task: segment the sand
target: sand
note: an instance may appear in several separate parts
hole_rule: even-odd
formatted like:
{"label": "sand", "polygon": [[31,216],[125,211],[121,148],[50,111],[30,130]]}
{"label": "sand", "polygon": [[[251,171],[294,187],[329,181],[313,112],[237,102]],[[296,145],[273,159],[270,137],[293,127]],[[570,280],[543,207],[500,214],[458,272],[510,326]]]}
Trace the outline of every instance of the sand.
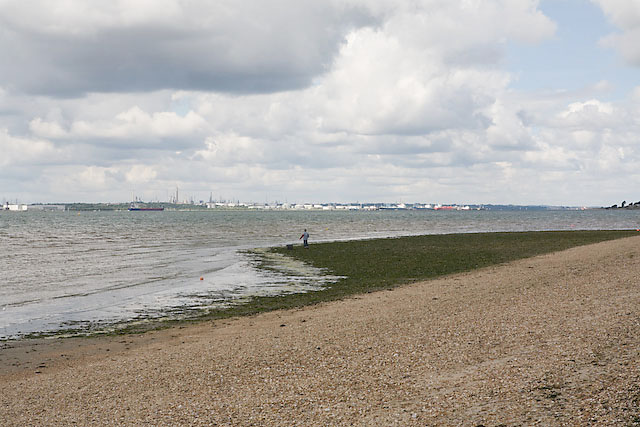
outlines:
{"label": "sand", "polygon": [[275,312],[253,317],[203,323],[133,336],[56,340],[2,344],[0,351],[0,425],[253,425],[257,426],[394,425],[640,425],[640,236],[577,248],[457,275],[298,310]]}

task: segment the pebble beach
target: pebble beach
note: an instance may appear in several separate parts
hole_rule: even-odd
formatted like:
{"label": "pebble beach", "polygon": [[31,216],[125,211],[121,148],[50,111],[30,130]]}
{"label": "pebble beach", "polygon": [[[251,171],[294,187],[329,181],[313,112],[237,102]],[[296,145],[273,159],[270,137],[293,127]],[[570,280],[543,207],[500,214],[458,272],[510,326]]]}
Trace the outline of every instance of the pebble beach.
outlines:
{"label": "pebble beach", "polygon": [[42,425],[115,425],[324,426],[329,425],[382,426],[613,425],[640,425],[640,237],[632,237],[582,247],[342,300],[290,311],[280,311],[249,317],[196,323],[138,335],[0,342],[0,424],[7,426]]}

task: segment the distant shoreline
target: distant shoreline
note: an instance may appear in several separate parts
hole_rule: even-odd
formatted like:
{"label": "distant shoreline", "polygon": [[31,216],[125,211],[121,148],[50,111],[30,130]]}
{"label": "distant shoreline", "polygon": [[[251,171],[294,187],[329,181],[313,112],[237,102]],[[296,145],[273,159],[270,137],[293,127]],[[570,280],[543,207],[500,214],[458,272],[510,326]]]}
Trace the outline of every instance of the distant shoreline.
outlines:
{"label": "distant shoreline", "polygon": [[[452,211],[471,211],[480,210],[503,211],[567,211],[598,209],[611,209],[618,206],[605,207],[597,206],[577,206],[489,204],[461,204],[453,203],[449,204],[427,203],[384,203],[380,202],[360,203],[321,203],[289,204],[247,203],[233,202],[225,203],[203,202],[182,203],[162,202],[136,202],[140,207],[149,208],[163,208],[167,211],[226,211],[247,210],[310,211],[364,211],[395,210]],[[46,210],[83,211],[127,211],[132,203],[117,202],[115,203],[36,203],[26,204],[18,203],[12,204],[6,203],[0,210]],[[629,205],[624,208],[640,208],[640,201],[635,205]]]}

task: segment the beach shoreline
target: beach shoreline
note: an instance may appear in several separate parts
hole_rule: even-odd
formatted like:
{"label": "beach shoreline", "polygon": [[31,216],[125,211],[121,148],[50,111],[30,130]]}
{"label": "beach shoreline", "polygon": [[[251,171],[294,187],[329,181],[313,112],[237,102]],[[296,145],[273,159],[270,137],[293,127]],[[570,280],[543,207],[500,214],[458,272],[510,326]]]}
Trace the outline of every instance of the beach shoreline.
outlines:
{"label": "beach shoreline", "polygon": [[640,237],[628,237],[521,260],[295,310],[284,310],[246,317],[208,321],[135,335],[0,343],[0,417],[8,425],[47,424],[266,425],[536,425],[630,425],[640,422],[640,288],[636,281],[640,268]]}

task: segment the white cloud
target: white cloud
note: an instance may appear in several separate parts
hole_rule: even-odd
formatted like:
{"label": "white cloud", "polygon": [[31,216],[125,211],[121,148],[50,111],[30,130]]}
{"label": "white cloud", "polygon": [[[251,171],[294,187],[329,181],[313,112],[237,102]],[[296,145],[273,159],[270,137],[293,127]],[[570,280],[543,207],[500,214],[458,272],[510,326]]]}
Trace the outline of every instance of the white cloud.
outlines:
{"label": "white cloud", "polygon": [[193,111],[189,111],[184,117],[172,112],[160,112],[148,113],[135,106],[118,114],[109,120],[90,121],[80,120],[72,122],[68,129],[64,129],[59,122],[46,122],[39,118],[33,119],[30,123],[30,129],[36,135],[44,138],[59,139],[64,138],[72,140],[89,142],[93,139],[104,140],[122,140],[127,141],[127,146],[132,148],[137,146],[154,147],[161,149],[167,149],[165,145],[157,145],[158,140],[183,138],[181,143],[173,146],[191,145],[207,129],[207,123],[202,117]]}
{"label": "white cloud", "polygon": [[576,102],[569,104],[566,110],[562,111],[559,115],[560,122],[557,124],[560,126],[567,126],[580,129],[593,129],[610,128],[615,126],[625,119],[625,112],[615,110],[612,104],[593,99],[585,102]]}
{"label": "white cloud", "polygon": [[475,127],[482,126],[479,110],[492,102],[495,91],[503,88],[508,80],[505,75],[495,72],[470,69],[452,69],[444,66],[441,57],[421,50],[413,46],[402,45],[391,35],[367,29],[351,34],[336,63],[335,68],[310,95],[323,101],[319,111],[323,128],[331,132],[345,131],[360,134],[419,134],[452,127]]}
{"label": "white cloud", "polygon": [[68,132],[62,128],[60,124],[56,122],[46,122],[39,117],[34,119],[29,123],[29,127],[32,133],[37,136],[44,138],[57,139],[63,138],[68,136]]}
{"label": "white cloud", "polygon": [[49,163],[58,156],[58,152],[52,143],[48,141],[40,139],[23,138],[10,135],[7,129],[0,129],[0,151],[2,154],[0,157],[0,167],[7,168],[31,166]]}
{"label": "white cloud", "polygon": [[386,22],[378,27],[357,29],[350,34],[335,61],[332,71],[318,81],[318,86],[307,91],[310,98],[309,104],[319,103],[316,120],[324,131],[360,134],[424,134],[444,129],[485,128],[491,123],[483,112],[491,108],[498,94],[507,87],[511,77],[497,68],[505,40],[511,38],[533,42],[550,36],[555,29],[554,24],[535,9],[536,2],[526,1],[512,2],[454,2],[430,1],[402,3],[393,10],[386,10]]}
{"label": "white cloud", "polygon": [[513,111],[513,106],[505,104],[503,100],[498,100],[491,106],[491,110],[489,115],[492,119],[492,124],[486,129],[487,142],[497,149],[504,149],[521,150],[532,147],[533,141],[530,131],[523,122],[521,117]]}
{"label": "white cloud", "polygon": [[[397,36],[402,44],[416,45],[429,49],[437,49],[444,58],[458,58],[464,63],[476,62],[481,63],[491,62],[480,55],[489,53],[489,59],[496,59],[492,54],[496,48],[495,44],[501,45],[510,39],[526,43],[536,43],[553,35],[555,31],[555,24],[537,9],[538,1],[530,0],[466,1],[454,2],[445,0],[429,0],[425,1],[400,3],[383,27]],[[464,60],[463,56],[471,57]]]}
{"label": "white cloud", "polygon": [[154,180],[158,175],[156,170],[154,166],[140,165],[134,165],[125,174],[127,182],[140,184],[141,183],[147,183]]}
{"label": "white cloud", "polygon": [[611,34],[603,38],[601,42],[606,46],[615,48],[627,62],[636,66],[640,66],[640,33],[640,3],[636,0],[591,0],[600,7],[612,23],[619,28],[621,32]]}
{"label": "white cloud", "polygon": [[613,23],[623,29],[630,29],[638,26],[640,22],[640,4],[634,0],[591,0],[601,8]]}

